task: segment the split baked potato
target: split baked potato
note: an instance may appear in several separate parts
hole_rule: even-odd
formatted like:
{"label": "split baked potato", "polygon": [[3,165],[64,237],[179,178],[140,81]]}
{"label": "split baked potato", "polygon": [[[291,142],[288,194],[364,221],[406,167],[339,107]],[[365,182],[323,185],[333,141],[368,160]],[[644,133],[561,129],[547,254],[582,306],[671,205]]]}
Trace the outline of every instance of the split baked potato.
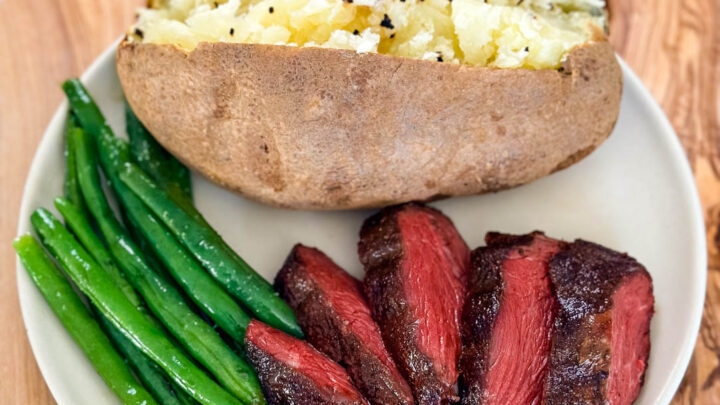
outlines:
{"label": "split baked potato", "polygon": [[568,166],[590,153],[610,134],[618,116],[623,78],[612,48],[605,38],[606,14],[602,0],[245,0],[157,0],[140,13],[140,18],[118,50],[117,70],[129,104],[158,141],[184,162],[217,183],[253,199],[277,206],[307,209],[341,209],[375,207],[409,201],[488,192],[521,185]]}

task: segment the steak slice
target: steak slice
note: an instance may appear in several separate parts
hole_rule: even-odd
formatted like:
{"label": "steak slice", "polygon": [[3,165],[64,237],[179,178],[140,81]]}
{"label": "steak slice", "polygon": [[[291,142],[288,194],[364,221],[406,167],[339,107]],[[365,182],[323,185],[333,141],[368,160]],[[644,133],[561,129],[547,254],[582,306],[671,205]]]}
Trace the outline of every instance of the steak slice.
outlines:
{"label": "steak slice", "polygon": [[383,405],[414,404],[410,387],[400,373],[384,345],[378,327],[371,317],[370,310],[362,294],[361,284],[318,249],[306,247],[298,244],[292,250],[275,280],[275,286],[281,296],[293,309],[300,325],[310,343],[334,361],[345,366],[355,385],[372,404]]}
{"label": "steak slice", "polygon": [[366,220],[362,228],[358,251],[366,272],[364,287],[373,315],[379,326],[384,340],[402,373],[409,383],[418,404],[444,404],[459,401],[455,386],[458,376],[457,363],[461,348],[459,320],[465,293],[464,287],[470,254],[469,249],[449,219],[436,210],[414,202],[384,209]]}
{"label": "steak slice", "polygon": [[460,364],[461,374],[460,385],[463,404],[540,404],[546,375],[548,371],[553,321],[557,307],[552,291],[549,275],[549,262],[553,256],[565,247],[564,243],[545,237],[540,231],[528,235],[516,236],[491,233],[485,237],[489,246],[473,250],[469,275],[469,290],[462,317],[462,335],[463,347]]}
{"label": "steak slice", "polygon": [[550,274],[559,304],[559,309],[555,320],[549,372],[547,377],[543,402],[547,404],[603,404],[622,405],[631,404],[637,397],[642,386],[650,348],[649,329],[654,303],[651,277],[642,265],[628,256],[589,242],[578,240],[570,245],[568,249],[557,254],[550,262]]}
{"label": "steak slice", "polygon": [[268,405],[367,405],[368,403],[352,384],[350,378],[343,368],[329,359],[306,343],[268,326],[256,320],[252,320],[247,329],[245,340],[247,347],[247,356],[256,371]]}

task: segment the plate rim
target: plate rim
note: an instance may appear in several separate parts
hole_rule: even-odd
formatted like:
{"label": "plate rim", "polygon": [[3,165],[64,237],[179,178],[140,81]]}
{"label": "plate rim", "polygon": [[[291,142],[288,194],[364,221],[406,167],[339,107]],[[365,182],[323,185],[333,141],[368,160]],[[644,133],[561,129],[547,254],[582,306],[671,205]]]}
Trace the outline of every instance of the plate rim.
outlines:
{"label": "plate rim", "polygon": [[[696,297],[690,321],[694,327],[687,330],[676,364],[667,383],[658,396],[661,403],[669,404],[674,396],[685,374],[695,347],[701,324],[705,298],[707,274],[707,246],[704,217],[697,186],[685,151],[677,135],[668,118],[658,103],[636,74],[620,56],[616,55],[622,69],[625,80],[637,88],[641,103],[649,107],[653,117],[663,130],[663,136],[659,138],[679,160],[678,170],[688,198],[692,217],[691,232],[698,242],[693,245],[694,253],[690,259],[697,263],[693,270],[693,285],[700,290],[700,298]],[[34,327],[28,323],[27,312],[31,305],[28,290],[35,287],[28,277],[22,265],[16,255],[16,284],[24,328],[37,366],[47,386],[56,402],[61,405],[73,403],[62,388],[55,375],[48,373],[49,368],[47,364],[53,360],[43,356],[41,351],[36,350],[42,339],[31,331]],[[23,219],[29,217],[31,208],[28,196],[30,190],[35,188],[41,176],[39,160],[46,154],[52,143],[50,133],[63,124],[67,115],[68,105],[67,100],[63,100],[53,115],[46,128],[37,147],[23,188],[18,219],[17,234],[32,233],[28,221]],[[83,82],[98,74],[102,67],[114,60],[117,48],[123,37],[122,35],[100,54],[80,77]]]}
{"label": "plate rim", "polygon": [[699,290],[700,298],[696,297],[694,310],[692,314],[690,323],[696,326],[687,331],[678,360],[669,381],[660,393],[660,403],[670,404],[678,389],[686,373],[695,348],[700,330],[704,308],[708,268],[708,258],[705,220],[698,190],[688,157],[675,130],[664,111],[642,81],[624,60],[616,54],[624,74],[624,78],[629,80],[638,89],[641,102],[654,111],[653,116],[663,129],[663,133],[668,133],[673,136],[664,136],[659,138],[670,147],[673,153],[680,156],[680,169],[683,180],[683,185],[688,188],[693,220],[692,229],[694,236],[698,242],[694,246],[695,253],[692,258],[698,261],[696,265],[700,270],[693,269],[694,283]]}

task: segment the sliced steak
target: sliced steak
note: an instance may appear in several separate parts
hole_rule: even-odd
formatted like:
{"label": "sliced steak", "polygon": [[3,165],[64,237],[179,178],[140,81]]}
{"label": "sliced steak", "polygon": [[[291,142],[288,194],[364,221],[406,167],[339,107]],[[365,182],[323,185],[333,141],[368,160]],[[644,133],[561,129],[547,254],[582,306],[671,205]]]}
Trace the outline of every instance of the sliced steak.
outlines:
{"label": "sliced steak", "polygon": [[360,283],[336,264],[320,250],[296,244],[275,280],[275,286],[281,296],[292,307],[308,341],[331,359],[345,366],[354,383],[372,405],[398,405],[414,403],[410,388],[395,365],[384,345],[378,327],[371,317],[370,310],[363,296]]}
{"label": "sliced steak", "polygon": [[248,327],[245,339],[247,347],[247,356],[256,371],[268,405],[367,405],[368,403],[354,386],[345,370],[308,344],[253,319]]}
{"label": "sliced steak", "polygon": [[602,404],[623,405],[631,404],[638,396],[643,380],[650,348],[649,331],[654,302],[651,277],[642,265],[628,256],[589,242],[578,240],[567,249],[557,254],[550,262],[550,274],[560,307],[555,320],[549,372],[547,376],[543,402],[547,404]]}
{"label": "sliced steak", "polygon": [[465,293],[465,279],[470,257],[469,250],[450,220],[438,211],[420,204],[412,203],[384,209],[366,220],[362,228],[358,253],[366,271],[364,287],[373,315],[379,326],[384,340],[398,366],[409,382],[417,404],[443,404],[457,401],[456,383],[458,376],[457,363],[461,347],[459,327],[459,320]]}
{"label": "sliced steak", "polygon": [[551,288],[548,263],[554,255],[564,248],[564,243],[545,237],[542,233],[536,232],[528,235],[516,236],[491,233],[487,235],[486,240],[489,246],[476,249],[473,253],[469,274],[469,290],[462,317],[462,333],[463,349],[460,362],[462,403],[468,405],[481,404],[540,404],[546,375],[548,371],[553,323],[557,307]]}

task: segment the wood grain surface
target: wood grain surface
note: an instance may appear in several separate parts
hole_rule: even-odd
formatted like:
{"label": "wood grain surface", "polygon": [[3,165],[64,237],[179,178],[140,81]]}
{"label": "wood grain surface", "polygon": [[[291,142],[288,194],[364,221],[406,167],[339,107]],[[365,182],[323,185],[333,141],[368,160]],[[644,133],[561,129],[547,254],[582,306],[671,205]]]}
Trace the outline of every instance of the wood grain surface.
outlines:
{"label": "wood grain surface", "polygon": [[[143,0],[0,0],[0,208],[0,356],[0,397],[5,404],[51,404],[53,400],[36,365],[26,337],[18,302],[15,275],[15,256],[10,243],[16,232],[17,218],[23,186],[35,149],[52,114],[62,99],[59,84],[65,78],[81,74],[100,52],[122,33],[134,18],[134,11]],[[691,364],[673,404],[720,404],[720,219],[720,0],[611,0],[611,39],[616,48],[649,88],[671,120],[688,154],[699,190],[705,214],[709,252],[708,287],[702,328]]]}

